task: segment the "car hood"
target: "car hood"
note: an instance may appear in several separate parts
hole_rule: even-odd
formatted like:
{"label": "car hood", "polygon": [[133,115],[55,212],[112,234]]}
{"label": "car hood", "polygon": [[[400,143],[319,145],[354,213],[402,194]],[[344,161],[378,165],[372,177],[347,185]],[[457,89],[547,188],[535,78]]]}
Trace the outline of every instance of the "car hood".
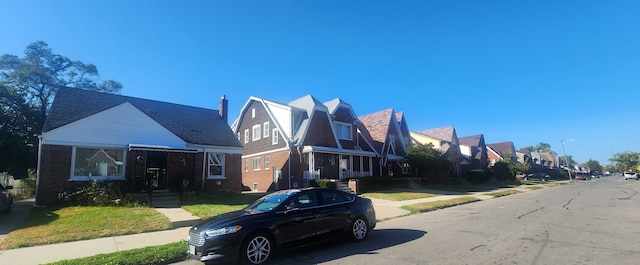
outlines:
{"label": "car hood", "polygon": [[252,222],[256,219],[260,219],[264,215],[270,214],[270,212],[260,212],[245,210],[239,210],[218,215],[207,219],[194,226],[193,226],[192,230],[211,229],[229,226],[234,225],[243,225]]}

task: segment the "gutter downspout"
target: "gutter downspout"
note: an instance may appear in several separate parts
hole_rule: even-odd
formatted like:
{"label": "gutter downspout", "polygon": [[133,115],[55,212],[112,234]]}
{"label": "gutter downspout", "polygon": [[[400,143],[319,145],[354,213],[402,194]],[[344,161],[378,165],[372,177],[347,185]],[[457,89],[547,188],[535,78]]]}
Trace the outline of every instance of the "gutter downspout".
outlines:
{"label": "gutter downspout", "polygon": [[[38,197],[39,185],[41,174],[40,176],[41,168],[41,160],[42,148],[42,144],[43,140],[42,139],[42,135],[39,135],[38,138],[39,141],[38,146],[38,159],[36,173],[36,178],[35,197],[37,199]],[[43,206],[38,206],[37,204],[37,200],[36,201],[35,199],[33,206],[34,207],[45,207]]]}
{"label": "gutter downspout", "polygon": [[201,176],[202,180],[201,186],[201,190],[204,190],[205,186],[205,173],[207,159],[205,150],[203,148],[203,157],[202,172]]}

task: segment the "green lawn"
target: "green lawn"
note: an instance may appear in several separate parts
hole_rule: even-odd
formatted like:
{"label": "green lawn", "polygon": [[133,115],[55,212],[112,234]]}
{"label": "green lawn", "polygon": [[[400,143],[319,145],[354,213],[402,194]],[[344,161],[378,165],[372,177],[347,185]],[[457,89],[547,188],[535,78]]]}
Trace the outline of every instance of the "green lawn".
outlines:
{"label": "green lawn", "polygon": [[60,262],[48,263],[51,265],[67,265],[90,264],[139,265],[145,265],[168,264],[183,261],[188,259],[186,252],[187,246],[187,241],[181,241],[164,245],[148,247],[116,252],[114,253],[104,254],[83,258],[59,261]]}
{"label": "green lawn", "polygon": [[0,244],[0,249],[8,249],[90,239],[119,235],[132,234],[170,229],[172,224],[168,218],[154,209],[146,207],[111,207],[89,206],[75,206],[60,208],[37,208],[32,211],[20,228],[8,234]]}
{"label": "green lawn", "polygon": [[241,209],[245,207],[250,203],[262,196],[262,194],[239,194],[217,193],[212,194],[198,194],[187,196],[182,203],[182,208],[203,219],[224,213]]}

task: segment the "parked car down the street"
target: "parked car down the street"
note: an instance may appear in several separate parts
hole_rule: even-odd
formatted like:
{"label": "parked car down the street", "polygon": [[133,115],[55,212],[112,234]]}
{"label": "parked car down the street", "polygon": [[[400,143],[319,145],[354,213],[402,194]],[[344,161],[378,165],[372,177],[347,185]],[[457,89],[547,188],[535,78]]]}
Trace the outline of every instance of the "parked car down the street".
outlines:
{"label": "parked car down the street", "polygon": [[533,173],[525,175],[524,180],[535,180],[546,181],[550,179],[550,177],[548,174],[537,172],[539,173]]}
{"label": "parked car down the street", "polygon": [[6,187],[1,184],[0,185],[0,213],[10,213],[13,209],[13,199],[12,194],[8,191],[14,187],[11,186],[6,186]]}
{"label": "parked car down the street", "polygon": [[590,179],[590,175],[583,174],[581,173],[577,173],[575,176],[575,180],[586,180]]}
{"label": "parked car down the street", "polygon": [[263,264],[269,261],[275,254],[278,249],[287,246],[300,246],[323,241],[337,237],[347,237],[354,241],[363,241],[376,225],[375,211],[371,200],[354,194],[334,189],[314,188],[284,190],[271,193],[260,198],[241,210],[215,216],[192,227],[189,232],[188,247],[189,256],[194,259],[205,262],[234,262],[250,264]]}
{"label": "parked car down the street", "polygon": [[638,176],[636,172],[625,172],[624,174],[624,178],[625,180],[632,179],[638,180]]}

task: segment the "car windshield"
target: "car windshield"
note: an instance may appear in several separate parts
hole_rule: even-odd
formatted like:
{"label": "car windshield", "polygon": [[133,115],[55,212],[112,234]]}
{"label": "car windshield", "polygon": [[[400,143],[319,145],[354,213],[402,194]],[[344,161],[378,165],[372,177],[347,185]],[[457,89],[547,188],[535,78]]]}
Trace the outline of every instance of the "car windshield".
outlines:
{"label": "car windshield", "polygon": [[282,204],[286,199],[290,197],[298,191],[289,191],[287,192],[277,192],[266,195],[262,197],[245,207],[245,210],[258,211],[270,211],[276,208]]}

